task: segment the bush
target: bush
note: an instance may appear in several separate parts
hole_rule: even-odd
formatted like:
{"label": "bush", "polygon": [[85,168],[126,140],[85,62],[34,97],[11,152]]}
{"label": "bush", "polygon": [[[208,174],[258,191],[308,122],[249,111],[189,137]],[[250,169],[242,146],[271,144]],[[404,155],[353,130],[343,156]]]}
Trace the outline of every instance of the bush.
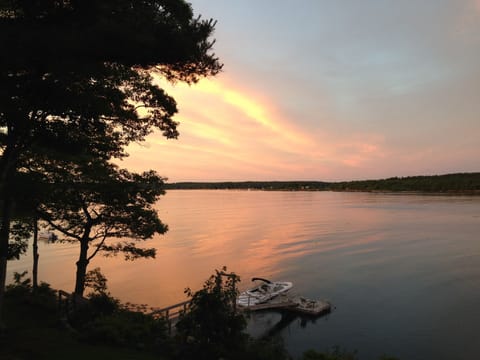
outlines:
{"label": "bush", "polygon": [[[338,347],[333,347],[333,349],[322,353],[318,352],[314,350],[309,350],[303,354],[302,360],[358,360],[357,353],[356,351],[352,352],[349,352],[342,350]],[[383,354],[378,360],[398,360],[397,358],[388,356]]]}
{"label": "bush", "polygon": [[216,359],[244,351],[247,345],[248,336],[243,332],[246,326],[246,321],[243,315],[236,311],[235,304],[237,293],[235,284],[241,280],[234,274],[226,274],[225,266],[221,271],[215,270],[215,274],[210,277],[204,284],[203,289],[193,293],[190,289],[186,289],[186,293],[191,299],[191,303],[187,312],[182,314],[177,325],[180,355],[184,359]]}
{"label": "bush", "polygon": [[32,292],[31,279],[29,278],[24,279],[28,273],[28,271],[24,271],[23,273],[14,272],[13,276],[14,280],[13,284],[6,285],[6,296],[24,296]]}
{"label": "bush", "polygon": [[357,352],[349,352],[342,350],[338,347],[334,347],[333,349],[322,353],[318,352],[314,350],[309,350],[303,354],[302,360],[358,360]]}
{"label": "bush", "polygon": [[88,296],[90,310],[92,314],[95,318],[99,316],[111,315],[120,309],[120,301],[106,293],[101,293],[99,294],[92,294]]}
{"label": "bush", "polygon": [[70,318],[70,322],[79,332],[79,336],[81,340],[91,343],[130,347],[143,347],[147,346],[151,347],[160,341],[165,341],[167,332],[166,322],[162,319],[155,319],[151,316],[137,311],[131,311],[126,305],[122,304],[107,291],[107,279],[101,272],[99,267],[87,272],[85,286],[93,291],[87,295],[88,301],[84,299],[81,305],[77,307],[74,313]]}
{"label": "bush", "polygon": [[274,338],[262,339],[256,340],[250,339],[247,347],[244,354],[239,354],[232,359],[267,360],[287,360],[291,359],[287,351],[281,338],[275,337]]}
{"label": "bush", "polygon": [[160,340],[166,338],[166,323],[161,319],[157,320],[150,316],[141,313],[124,310],[118,310],[111,314],[97,317],[92,321],[86,324],[82,330],[80,338],[90,343],[134,347],[152,347]]}
{"label": "bush", "polygon": [[5,297],[14,298],[16,302],[25,303],[42,308],[45,310],[56,311],[57,302],[56,301],[56,291],[52,289],[48,283],[43,282],[34,290],[31,284],[31,278],[25,278],[28,273],[27,271],[20,273],[14,272],[14,283],[6,286],[6,290]]}

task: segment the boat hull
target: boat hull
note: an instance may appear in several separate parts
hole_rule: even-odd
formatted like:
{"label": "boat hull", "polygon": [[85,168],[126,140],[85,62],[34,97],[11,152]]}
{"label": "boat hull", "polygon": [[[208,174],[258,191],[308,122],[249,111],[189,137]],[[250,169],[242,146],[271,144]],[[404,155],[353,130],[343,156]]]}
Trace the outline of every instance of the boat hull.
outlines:
{"label": "boat hull", "polygon": [[237,299],[237,305],[244,307],[248,307],[260,304],[267,302],[272,299],[281,294],[288,292],[293,286],[292,282],[272,282],[268,283],[262,284],[251,289],[245,291],[240,294]]}

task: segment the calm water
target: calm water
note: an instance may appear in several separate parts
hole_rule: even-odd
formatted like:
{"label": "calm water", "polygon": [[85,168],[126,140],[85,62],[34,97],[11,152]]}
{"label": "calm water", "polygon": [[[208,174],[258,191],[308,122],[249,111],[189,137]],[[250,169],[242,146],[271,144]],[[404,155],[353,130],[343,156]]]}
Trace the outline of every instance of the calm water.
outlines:
{"label": "calm water", "polygon": [[[126,262],[121,259],[96,258],[90,268],[100,266],[109,280],[109,290],[122,300],[154,306],[166,306],[184,300],[184,287],[197,289],[214,270],[226,265],[243,279],[241,286],[247,287],[252,276],[293,281],[297,292],[311,298],[329,298],[337,308],[334,312],[313,322],[295,319],[280,332],[294,356],[309,348],[323,350],[336,344],[351,351],[357,348],[361,359],[375,358],[384,352],[405,359],[473,359],[479,358],[480,330],[480,197],[313,192],[207,191],[169,191],[158,204],[161,217],[170,227],[170,232],[146,243],[158,249],[157,259]],[[58,288],[72,291],[77,250],[76,246],[40,244],[40,278]],[[30,256],[9,264],[9,273],[30,268]],[[274,323],[277,315],[267,314],[257,318]]]}

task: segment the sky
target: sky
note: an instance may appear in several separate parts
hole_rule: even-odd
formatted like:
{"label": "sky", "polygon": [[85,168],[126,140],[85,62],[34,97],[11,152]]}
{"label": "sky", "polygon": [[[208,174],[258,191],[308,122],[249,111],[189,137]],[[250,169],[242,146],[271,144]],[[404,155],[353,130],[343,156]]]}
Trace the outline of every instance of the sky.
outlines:
{"label": "sky", "polygon": [[138,171],[153,169],[172,182],[189,181],[302,180],[340,181],[480,171],[480,0],[235,0],[191,0],[195,15],[216,19],[214,51],[224,65],[223,71],[216,77],[205,79],[194,85],[160,83],[177,101],[179,112],[174,119],[179,122],[180,137],[176,140],[167,140],[158,133],[150,135],[143,144],[129,146],[130,157],[120,165]]}

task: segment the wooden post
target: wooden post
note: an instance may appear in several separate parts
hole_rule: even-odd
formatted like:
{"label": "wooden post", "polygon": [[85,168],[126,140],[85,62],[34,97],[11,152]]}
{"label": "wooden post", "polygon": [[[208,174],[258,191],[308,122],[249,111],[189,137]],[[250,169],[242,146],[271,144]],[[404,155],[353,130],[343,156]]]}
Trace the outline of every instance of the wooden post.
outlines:
{"label": "wooden post", "polygon": [[168,331],[171,336],[171,328],[172,326],[169,314],[169,310],[167,308],[165,315],[168,325]]}
{"label": "wooden post", "polygon": [[[233,275],[232,281],[232,285],[233,289],[232,289],[236,295],[236,278],[238,277],[234,276]],[[238,312],[237,311],[237,300],[235,295],[234,306],[234,313]]]}

